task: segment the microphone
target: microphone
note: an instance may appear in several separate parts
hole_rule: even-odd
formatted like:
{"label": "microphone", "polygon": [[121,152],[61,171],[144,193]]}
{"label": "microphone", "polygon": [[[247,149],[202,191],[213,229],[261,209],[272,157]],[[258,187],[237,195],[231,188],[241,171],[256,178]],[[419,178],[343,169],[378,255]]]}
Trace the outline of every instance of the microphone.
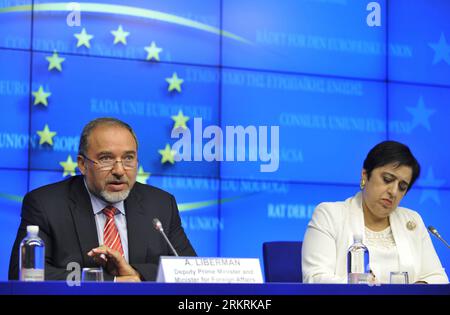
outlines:
{"label": "microphone", "polygon": [[437,230],[437,229],[432,226],[428,226],[428,230],[440,240],[449,248],[450,247],[448,243],[443,239]]}
{"label": "microphone", "polygon": [[175,249],[167,237],[165,233],[161,223],[159,219],[158,218],[154,218],[153,221],[153,225],[156,230],[161,233],[161,234],[170,248],[174,254],[174,255],[178,257],[179,256]]}

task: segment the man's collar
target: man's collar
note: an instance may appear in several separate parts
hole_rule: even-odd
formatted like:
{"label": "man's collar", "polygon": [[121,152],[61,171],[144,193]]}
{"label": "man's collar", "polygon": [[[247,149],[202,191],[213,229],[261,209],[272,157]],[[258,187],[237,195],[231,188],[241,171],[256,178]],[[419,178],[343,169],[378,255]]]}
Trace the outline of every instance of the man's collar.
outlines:
{"label": "man's collar", "polygon": [[83,178],[83,181],[86,188],[90,197],[93,210],[93,211],[95,215],[102,211],[106,206],[113,206],[118,209],[121,213],[121,214],[125,215],[125,212],[124,201],[117,202],[112,204],[108,203],[94,195],[89,189],[87,184],[85,178]]}

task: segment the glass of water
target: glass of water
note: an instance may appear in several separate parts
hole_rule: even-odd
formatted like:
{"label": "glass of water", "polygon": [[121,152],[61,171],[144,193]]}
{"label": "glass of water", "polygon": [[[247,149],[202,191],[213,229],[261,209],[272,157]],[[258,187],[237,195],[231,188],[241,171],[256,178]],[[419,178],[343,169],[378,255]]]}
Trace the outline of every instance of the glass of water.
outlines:
{"label": "glass of water", "polygon": [[408,284],[409,282],[408,272],[391,272],[390,275],[390,284]]}
{"label": "glass of water", "polygon": [[103,282],[104,280],[103,273],[103,269],[101,268],[83,268],[82,271],[82,281],[85,282]]}

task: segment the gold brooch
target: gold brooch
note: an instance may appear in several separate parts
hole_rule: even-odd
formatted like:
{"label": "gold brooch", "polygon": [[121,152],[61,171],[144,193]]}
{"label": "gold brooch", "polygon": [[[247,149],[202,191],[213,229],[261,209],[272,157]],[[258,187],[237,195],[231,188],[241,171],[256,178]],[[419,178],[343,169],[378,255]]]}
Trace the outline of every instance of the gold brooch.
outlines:
{"label": "gold brooch", "polygon": [[412,231],[413,230],[416,228],[416,223],[413,221],[408,221],[406,225],[407,229]]}

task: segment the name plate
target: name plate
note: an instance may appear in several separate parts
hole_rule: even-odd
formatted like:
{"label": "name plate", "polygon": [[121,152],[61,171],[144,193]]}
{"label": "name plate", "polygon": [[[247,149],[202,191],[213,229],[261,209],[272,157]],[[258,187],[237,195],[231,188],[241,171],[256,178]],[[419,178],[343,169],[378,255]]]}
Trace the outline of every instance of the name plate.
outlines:
{"label": "name plate", "polygon": [[184,257],[162,256],[161,255],[158,270],[156,282],[179,283],[263,283],[263,279],[259,259],[255,258],[239,258],[203,257]]}

